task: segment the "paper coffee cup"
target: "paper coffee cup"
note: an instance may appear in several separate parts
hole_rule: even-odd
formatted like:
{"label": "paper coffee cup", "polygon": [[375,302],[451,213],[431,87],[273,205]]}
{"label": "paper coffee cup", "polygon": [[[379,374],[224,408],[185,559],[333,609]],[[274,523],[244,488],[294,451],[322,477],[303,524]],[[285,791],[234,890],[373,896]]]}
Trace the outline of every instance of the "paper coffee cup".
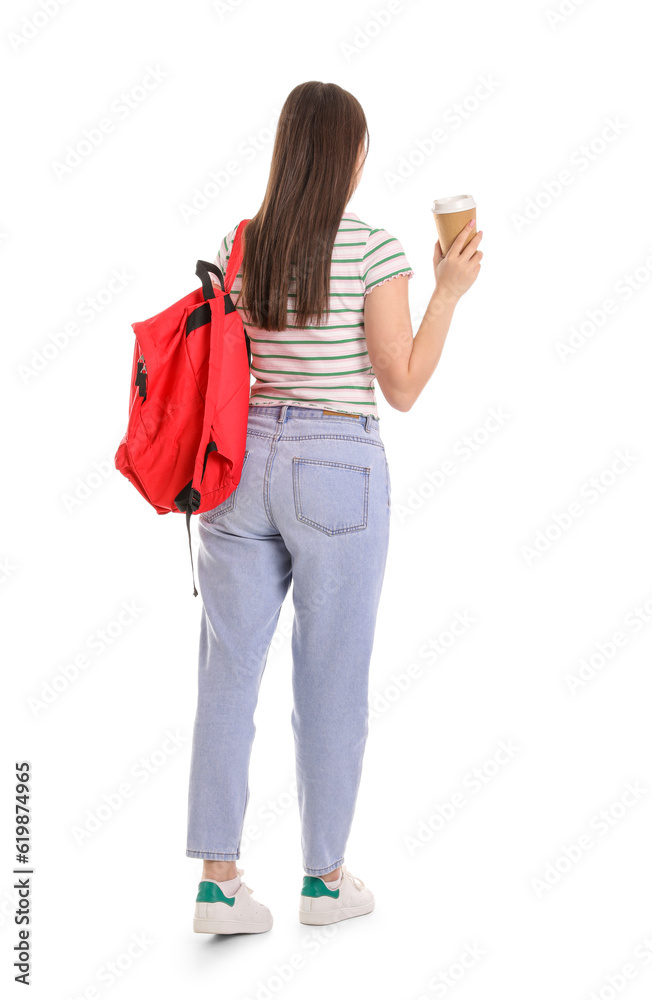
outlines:
{"label": "paper coffee cup", "polygon": [[[434,200],[432,208],[435,219],[439,240],[444,257],[457,236],[472,218],[476,219],[476,203],[471,195],[459,195]],[[477,226],[471,229],[467,238],[464,243],[464,248],[474,236],[477,230]]]}

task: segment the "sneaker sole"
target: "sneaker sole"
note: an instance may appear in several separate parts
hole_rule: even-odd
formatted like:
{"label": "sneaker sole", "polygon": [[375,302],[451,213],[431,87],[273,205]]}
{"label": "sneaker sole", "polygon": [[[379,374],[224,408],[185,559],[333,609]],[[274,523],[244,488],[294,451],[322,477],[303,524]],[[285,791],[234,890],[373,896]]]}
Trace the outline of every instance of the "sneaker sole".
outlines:
{"label": "sneaker sole", "polygon": [[259,933],[267,931],[271,929],[273,921],[265,922],[221,921],[204,918],[193,918],[193,931],[198,933],[219,934],[250,933]]}
{"label": "sneaker sole", "polygon": [[305,911],[300,909],[299,914],[300,923],[312,925],[325,925],[340,921],[348,918],[366,914],[374,910],[375,900],[369,903],[356,907],[348,907],[335,910],[325,911]]}

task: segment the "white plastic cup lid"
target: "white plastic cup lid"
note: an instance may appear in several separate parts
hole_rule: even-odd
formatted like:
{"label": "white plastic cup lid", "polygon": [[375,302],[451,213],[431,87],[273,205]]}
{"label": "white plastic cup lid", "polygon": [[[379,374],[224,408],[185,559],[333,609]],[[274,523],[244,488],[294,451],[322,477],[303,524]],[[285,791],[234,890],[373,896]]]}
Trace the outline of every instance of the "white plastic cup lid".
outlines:
{"label": "white plastic cup lid", "polygon": [[458,212],[468,210],[476,207],[473,197],[467,194],[437,199],[433,202],[432,211],[436,214],[444,214]]}

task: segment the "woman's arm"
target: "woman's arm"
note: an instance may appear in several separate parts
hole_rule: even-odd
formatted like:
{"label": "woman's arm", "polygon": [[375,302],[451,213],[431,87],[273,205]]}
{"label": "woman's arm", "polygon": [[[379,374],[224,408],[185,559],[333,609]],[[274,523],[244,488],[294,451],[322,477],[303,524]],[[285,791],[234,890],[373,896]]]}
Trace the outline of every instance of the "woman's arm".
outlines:
{"label": "woman's arm", "polygon": [[478,232],[462,251],[470,226],[460,233],[444,258],[437,240],[433,261],[436,285],[417,334],[413,336],[408,297],[408,277],[400,275],[374,289],[365,296],[364,319],[367,348],[372,366],[384,397],[392,407],[405,412],[411,408],[437,367],[457,302],[477,278],[483,253],[477,250],[483,232]]}

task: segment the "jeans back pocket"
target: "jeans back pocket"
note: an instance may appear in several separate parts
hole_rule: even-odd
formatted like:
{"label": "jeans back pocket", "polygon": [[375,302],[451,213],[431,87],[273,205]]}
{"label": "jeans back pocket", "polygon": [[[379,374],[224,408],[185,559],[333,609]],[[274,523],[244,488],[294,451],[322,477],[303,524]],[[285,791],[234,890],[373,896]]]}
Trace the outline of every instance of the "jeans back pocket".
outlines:
{"label": "jeans back pocket", "polygon": [[297,519],[331,535],[361,530],[367,527],[369,483],[370,468],[337,462],[293,457],[293,489],[296,515]]}

